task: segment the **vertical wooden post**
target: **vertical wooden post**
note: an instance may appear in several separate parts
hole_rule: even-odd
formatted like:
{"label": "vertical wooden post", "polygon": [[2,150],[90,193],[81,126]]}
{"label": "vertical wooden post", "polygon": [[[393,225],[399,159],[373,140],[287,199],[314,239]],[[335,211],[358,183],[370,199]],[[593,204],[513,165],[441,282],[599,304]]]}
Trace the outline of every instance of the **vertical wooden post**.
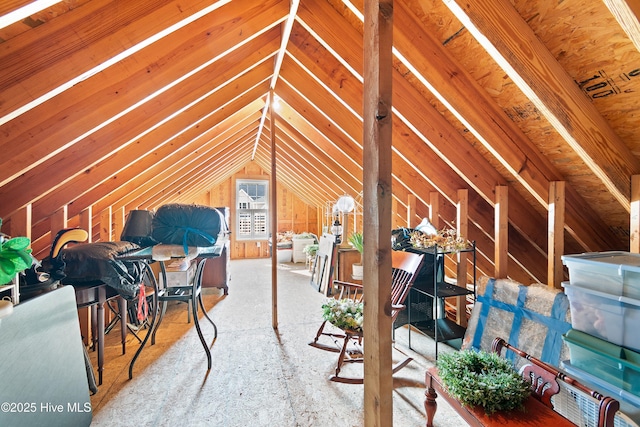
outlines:
{"label": "vertical wooden post", "polygon": [[631,178],[631,195],[630,199],[631,203],[630,222],[630,252],[635,253],[640,253],[640,175],[633,175]]}
{"label": "vertical wooden post", "polygon": [[494,254],[495,263],[494,270],[494,274],[496,278],[506,278],[508,274],[508,186],[496,186],[495,191],[494,231],[494,239],[495,243]]}
{"label": "vertical wooden post", "polygon": [[409,194],[407,200],[407,211],[406,224],[407,228],[412,228],[412,224],[416,223],[415,222],[416,212],[416,203],[417,197],[413,194]]}
{"label": "vertical wooden post", "polygon": [[399,211],[398,213],[398,203],[397,199],[393,198],[392,199],[392,206],[391,211],[392,209],[392,214],[391,216],[392,220],[391,227],[396,229],[396,225],[398,220]]}
{"label": "vertical wooden post", "polygon": [[15,213],[11,217],[9,235],[13,237],[19,236],[23,236],[31,239],[32,215],[32,204],[28,204],[21,208]]}
{"label": "vertical wooden post", "polygon": [[87,243],[91,243],[93,240],[93,230],[92,232],[93,227],[92,206],[87,207],[87,208],[80,212],[79,217],[79,227],[87,231],[88,235]]}
{"label": "vertical wooden post", "polygon": [[364,354],[364,426],[393,426],[392,395],[393,388],[392,369],[392,334],[389,304],[391,291],[391,217],[392,183],[391,179],[392,161],[392,69],[393,17],[393,0],[364,1],[364,123],[363,148],[364,242],[364,279],[367,284],[364,289]]}
{"label": "vertical wooden post", "polygon": [[111,241],[112,231],[112,209],[110,205],[100,213],[100,228],[99,239],[104,242]]}
{"label": "vertical wooden post", "polygon": [[[457,192],[458,201],[457,206],[457,235],[468,239],[468,189],[459,189]],[[468,266],[467,262],[468,256],[467,252],[457,254],[457,285],[463,288],[467,289],[467,272]],[[460,325],[466,327],[467,323],[466,310],[466,306],[467,300],[466,296],[458,296],[456,304],[456,322]]]}
{"label": "vertical wooden post", "polygon": [[113,235],[115,241],[119,241],[124,227],[125,219],[125,210],[124,206],[118,209],[114,212],[113,227]]}
{"label": "vertical wooden post", "polygon": [[561,257],[564,251],[565,193],[565,182],[561,181],[552,181],[549,186],[548,233],[548,274],[547,283],[550,288],[560,288],[563,277],[563,267]]}
{"label": "vertical wooden post", "polygon": [[50,219],[51,236],[52,240],[58,231],[67,228],[68,220],[68,209],[67,204],[54,212]]}
{"label": "vertical wooden post", "polygon": [[438,192],[430,192],[429,195],[430,204],[429,211],[429,219],[431,223],[436,229],[440,230],[440,218],[439,214],[440,206],[440,196]]}
{"label": "vertical wooden post", "polygon": [[274,102],[275,94],[272,89],[270,92],[270,104],[264,108],[269,108],[270,117],[271,149],[271,155],[270,196],[269,200],[270,206],[272,246],[272,324],[273,329],[278,329],[277,278],[277,241],[276,236],[278,229],[277,193],[276,164],[276,123],[275,125],[276,115],[274,112]]}
{"label": "vertical wooden post", "polygon": [[318,207],[317,206],[316,212],[317,232],[317,236],[319,239],[322,235],[323,231],[322,232],[324,214],[324,210],[322,206]]}

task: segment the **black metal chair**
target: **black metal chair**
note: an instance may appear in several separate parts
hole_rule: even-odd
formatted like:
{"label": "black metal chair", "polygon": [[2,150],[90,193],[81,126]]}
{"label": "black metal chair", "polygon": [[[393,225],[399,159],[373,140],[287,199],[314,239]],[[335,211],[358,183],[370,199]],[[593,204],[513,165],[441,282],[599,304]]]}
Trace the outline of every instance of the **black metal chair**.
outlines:
{"label": "black metal chair", "polygon": [[213,343],[217,337],[217,328],[214,322],[208,315],[203,303],[201,287],[204,269],[207,258],[202,258],[198,262],[194,279],[192,284],[182,286],[168,286],[168,282],[166,278],[166,269],[163,261],[160,264],[164,287],[158,290],[157,301],[162,304],[162,309],[157,322],[152,331],[151,344],[155,344],[155,335],[164,317],[168,303],[172,301],[185,302],[190,305],[192,317],[199,337],[207,356],[208,362],[208,369],[210,370],[212,366],[211,352],[202,332],[199,321],[198,314],[198,305],[201,309],[204,316],[212,325],[214,329],[214,334]]}

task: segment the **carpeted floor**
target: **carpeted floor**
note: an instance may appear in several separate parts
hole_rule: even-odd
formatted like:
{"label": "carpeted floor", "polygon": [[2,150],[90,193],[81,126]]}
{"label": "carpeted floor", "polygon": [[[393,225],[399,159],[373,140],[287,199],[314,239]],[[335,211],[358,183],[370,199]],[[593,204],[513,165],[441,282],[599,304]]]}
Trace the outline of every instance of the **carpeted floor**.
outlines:
{"label": "carpeted floor", "polygon": [[[211,347],[214,367],[207,374],[205,354],[192,323],[187,323],[187,308],[185,304],[170,304],[167,316],[158,330],[156,344],[145,348],[135,365],[133,380],[128,379],[129,363],[139,344],[130,333],[126,355],[122,355],[118,326],[106,337],[103,383],[92,398],[93,426],[262,426],[285,427],[291,426],[354,427],[363,425],[363,386],[334,383],[327,380],[335,368],[336,354],[308,346],[321,322],[321,306],[324,296],[312,289],[304,264],[278,264],[278,330],[272,329],[271,265],[268,259],[231,261],[231,280],[228,296],[222,296],[216,289],[206,290],[205,306],[218,328],[218,337]],[[410,334],[413,351],[408,348],[408,331],[406,326],[396,330],[396,348],[414,357],[414,361],[396,375],[393,394],[394,426],[411,427],[424,426],[424,370],[434,362],[434,345],[432,340],[414,331]],[[467,425],[443,401],[439,401],[435,425],[456,427]],[[211,342],[213,327],[204,319],[201,323],[205,337]],[[349,365],[342,371],[357,375],[362,365]],[[440,343],[439,352],[454,350]],[[96,367],[96,352],[90,352],[93,363]]]}

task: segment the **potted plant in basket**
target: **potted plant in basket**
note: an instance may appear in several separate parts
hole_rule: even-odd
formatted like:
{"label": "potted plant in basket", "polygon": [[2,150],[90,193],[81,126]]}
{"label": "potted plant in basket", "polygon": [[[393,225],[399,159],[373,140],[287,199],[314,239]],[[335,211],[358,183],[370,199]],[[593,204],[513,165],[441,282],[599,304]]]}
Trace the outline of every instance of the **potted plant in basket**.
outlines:
{"label": "potted plant in basket", "polygon": [[360,253],[360,263],[352,263],[352,275],[353,279],[358,280],[362,280],[363,276],[363,264],[362,260],[363,248],[363,234],[360,232],[354,232],[349,236],[348,240],[351,245]]}

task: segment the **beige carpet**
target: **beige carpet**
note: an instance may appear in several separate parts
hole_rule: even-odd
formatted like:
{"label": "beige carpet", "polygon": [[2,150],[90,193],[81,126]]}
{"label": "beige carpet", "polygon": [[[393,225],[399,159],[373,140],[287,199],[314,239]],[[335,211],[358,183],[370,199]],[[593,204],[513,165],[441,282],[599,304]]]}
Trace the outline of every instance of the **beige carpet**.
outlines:
{"label": "beige carpet", "polygon": [[[225,297],[215,290],[206,290],[205,306],[218,327],[218,337],[211,347],[214,368],[207,374],[205,354],[192,323],[187,323],[187,310],[185,304],[173,304],[158,331],[156,344],[145,348],[135,366],[133,380],[128,379],[129,363],[139,344],[130,333],[125,356],[121,354],[120,336],[118,326],[107,337],[103,384],[92,398],[93,426],[268,426],[281,427],[296,426],[363,426],[363,386],[334,383],[326,380],[335,368],[336,354],[308,346],[321,321],[321,305],[324,297],[310,287],[304,264],[279,264],[278,330],[272,328],[270,260],[232,260],[229,295]],[[424,426],[424,370],[433,364],[434,341],[414,331],[411,335],[413,351],[408,349],[408,329],[403,326],[396,331],[396,347],[416,359],[396,375],[393,394],[394,426],[410,427]],[[467,425],[441,400],[435,422],[437,426],[462,426]],[[203,319],[201,324],[208,341],[213,338],[213,327]],[[356,376],[362,365],[350,365],[343,370]],[[439,352],[453,350],[440,343]],[[96,352],[90,352],[95,367]]]}

